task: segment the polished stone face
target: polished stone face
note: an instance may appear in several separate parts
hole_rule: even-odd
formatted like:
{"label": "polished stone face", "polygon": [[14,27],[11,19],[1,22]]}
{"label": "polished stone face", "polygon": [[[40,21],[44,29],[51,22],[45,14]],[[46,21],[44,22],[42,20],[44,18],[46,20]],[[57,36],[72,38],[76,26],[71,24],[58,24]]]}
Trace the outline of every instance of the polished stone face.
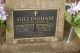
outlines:
{"label": "polished stone face", "polygon": [[51,10],[17,10],[13,11],[13,15],[14,25],[14,38],[22,38],[35,37],[41,37],[54,36],[55,35],[56,25],[57,14],[57,10],[55,9]]}

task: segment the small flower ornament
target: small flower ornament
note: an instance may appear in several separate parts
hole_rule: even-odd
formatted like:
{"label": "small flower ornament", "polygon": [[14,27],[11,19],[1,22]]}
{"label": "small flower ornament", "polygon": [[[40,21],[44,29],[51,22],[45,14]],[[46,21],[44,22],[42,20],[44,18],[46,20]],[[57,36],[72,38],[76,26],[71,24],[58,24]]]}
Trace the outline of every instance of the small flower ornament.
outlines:
{"label": "small flower ornament", "polygon": [[78,5],[76,2],[71,4],[70,8],[71,6],[71,8],[67,10],[69,14],[70,12],[70,15],[74,15],[79,12],[77,11],[80,11],[80,2],[79,0]]}
{"label": "small flower ornament", "polygon": [[6,20],[8,15],[7,14],[4,8],[3,0],[0,0],[0,31],[3,31],[4,30],[5,32],[6,28]]}
{"label": "small flower ornament", "polygon": [[65,18],[68,23],[70,23],[71,27],[71,28],[67,42],[68,44],[70,42],[72,37],[72,34],[73,28],[74,30],[80,39],[80,2],[79,0],[77,4],[76,0],[75,3],[71,3],[69,10],[68,8],[65,14]]}
{"label": "small flower ornament", "polygon": [[4,10],[4,5],[3,4],[4,0],[0,0],[0,20],[6,20],[7,19],[7,15],[5,9]]}
{"label": "small flower ornament", "polygon": [[7,19],[7,15],[6,12],[3,7],[0,7],[0,20],[6,20]]}

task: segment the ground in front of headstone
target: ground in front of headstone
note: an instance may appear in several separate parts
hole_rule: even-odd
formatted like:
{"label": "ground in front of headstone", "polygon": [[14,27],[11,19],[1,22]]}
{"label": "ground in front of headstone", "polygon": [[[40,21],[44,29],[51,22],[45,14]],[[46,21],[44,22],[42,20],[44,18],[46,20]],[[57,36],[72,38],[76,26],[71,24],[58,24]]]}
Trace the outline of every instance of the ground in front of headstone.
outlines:
{"label": "ground in front of headstone", "polygon": [[40,43],[26,44],[18,44],[14,45],[16,44],[12,45],[4,45],[0,47],[0,53],[80,53],[80,48],[79,44],[80,46],[80,41],[74,41],[69,44],[66,43],[66,41],[58,41],[60,42],[47,43]]}

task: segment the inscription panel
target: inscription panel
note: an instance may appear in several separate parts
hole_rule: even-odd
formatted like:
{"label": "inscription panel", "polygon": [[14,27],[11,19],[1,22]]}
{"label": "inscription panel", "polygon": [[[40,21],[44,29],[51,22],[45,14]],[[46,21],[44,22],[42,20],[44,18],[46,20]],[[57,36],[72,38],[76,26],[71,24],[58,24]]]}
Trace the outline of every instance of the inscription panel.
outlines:
{"label": "inscription panel", "polygon": [[56,25],[57,14],[57,10],[55,9],[51,10],[14,10],[13,13],[14,27],[14,38],[28,38],[31,37],[29,38],[34,37],[41,37],[54,36],[55,35]]}

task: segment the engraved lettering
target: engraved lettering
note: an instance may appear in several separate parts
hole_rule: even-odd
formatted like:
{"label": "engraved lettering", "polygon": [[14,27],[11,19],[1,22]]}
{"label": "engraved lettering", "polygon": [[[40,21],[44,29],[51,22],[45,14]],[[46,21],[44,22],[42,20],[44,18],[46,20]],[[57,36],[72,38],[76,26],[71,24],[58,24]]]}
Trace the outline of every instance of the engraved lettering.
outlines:
{"label": "engraved lettering", "polygon": [[14,38],[20,38],[23,37],[21,38],[34,37],[45,37],[43,36],[47,37],[45,36],[51,36],[55,35],[56,25],[57,13],[57,9],[56,11],[54,10],[22,10],[24,11],[19,11],[13,12],[13,15],[14,19],[13,17],[14,21],[14,34],[15,34]]}

